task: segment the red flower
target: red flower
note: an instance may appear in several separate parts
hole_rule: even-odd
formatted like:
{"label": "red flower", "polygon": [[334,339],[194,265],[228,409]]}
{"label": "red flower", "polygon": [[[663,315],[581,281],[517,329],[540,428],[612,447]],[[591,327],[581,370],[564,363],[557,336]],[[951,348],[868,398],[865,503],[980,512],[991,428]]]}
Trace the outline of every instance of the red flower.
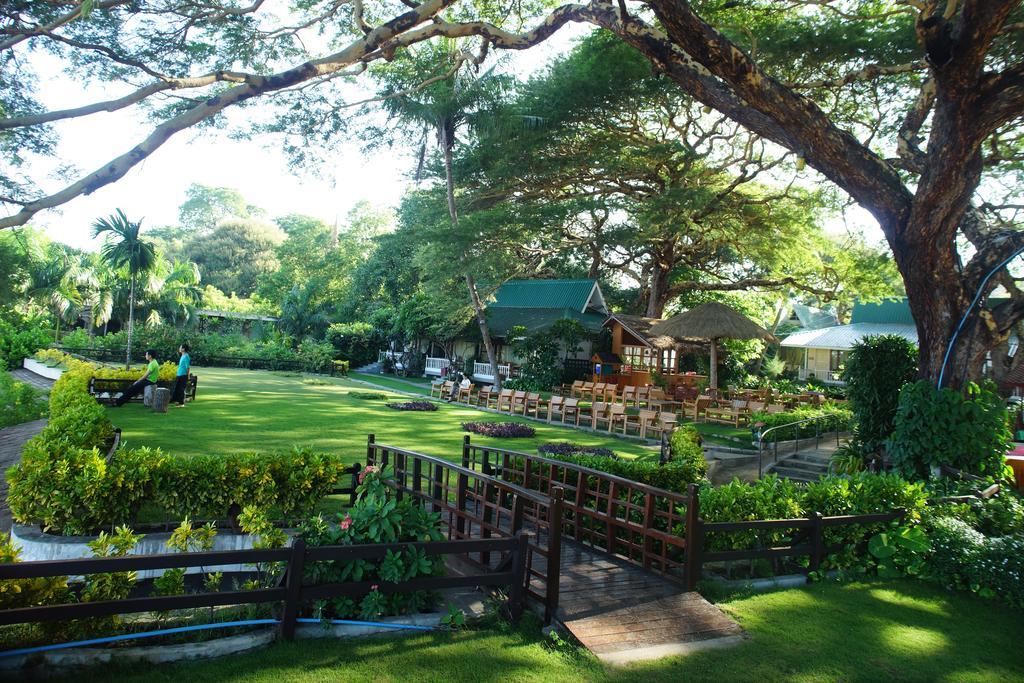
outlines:
{"label": "red flower", "polygon": [[346,514],[340,524],[340,528],[343,530],[347,530],[352,524],[352,519],[350,515]]}

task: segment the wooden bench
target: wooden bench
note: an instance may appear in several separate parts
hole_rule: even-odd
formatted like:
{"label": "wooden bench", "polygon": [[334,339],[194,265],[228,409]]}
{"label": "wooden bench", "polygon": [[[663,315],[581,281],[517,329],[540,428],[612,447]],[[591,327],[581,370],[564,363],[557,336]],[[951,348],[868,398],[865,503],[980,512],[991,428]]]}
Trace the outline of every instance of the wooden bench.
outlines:
{"label": "wooden bench", "polygon": [[[91,377],[88,386],[88,392],[101,403],[108,404],[113,404],[117,397],[138,380],[131,379],[120,379]],[[190,374],[186,385],[185,396],[187,401],[195,401],[197,388],[197,375]],[[159,381],[155,385],[160,388],[166,388],[173,392],[175,380]],[[129,400],[141,402],[144,400],[144,393],[141,393]]]}

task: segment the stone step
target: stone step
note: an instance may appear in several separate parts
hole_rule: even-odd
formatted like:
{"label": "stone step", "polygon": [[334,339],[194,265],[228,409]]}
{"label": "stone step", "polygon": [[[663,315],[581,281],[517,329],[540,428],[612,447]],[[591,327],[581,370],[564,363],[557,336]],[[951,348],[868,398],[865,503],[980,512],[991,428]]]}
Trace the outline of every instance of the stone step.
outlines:
{"label": "stone step", "polygon": [[794,469],[780,466],[776,466],[769,471],[780,477],[790,479],[794,481],[809,482],[817,481],[820,478],[821,474],[808,473],[807,471]]}
{"label": "stone step", "polygon": [[815,452],[799,452],[783,459],[787,461],[797,461],[820,466],[827,468],[831,460],[831,455]]}

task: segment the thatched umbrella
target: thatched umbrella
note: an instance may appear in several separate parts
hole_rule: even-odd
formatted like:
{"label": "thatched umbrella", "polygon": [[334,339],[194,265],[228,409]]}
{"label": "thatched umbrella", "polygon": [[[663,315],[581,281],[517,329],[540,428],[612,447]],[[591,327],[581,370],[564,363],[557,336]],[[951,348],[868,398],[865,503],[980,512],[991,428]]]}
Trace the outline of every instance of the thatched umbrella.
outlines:
{"label": "thatched umbrella", "polygon": [[717,339],[762,339],[773,342],[774,338],[769,332],[728,306],[715,302],[708,302],[666,320],[651,327],[650,334],[668,336],[679,339],[694,339],[709,340],[711,344],[709,385],[711,389],[717,389]]}

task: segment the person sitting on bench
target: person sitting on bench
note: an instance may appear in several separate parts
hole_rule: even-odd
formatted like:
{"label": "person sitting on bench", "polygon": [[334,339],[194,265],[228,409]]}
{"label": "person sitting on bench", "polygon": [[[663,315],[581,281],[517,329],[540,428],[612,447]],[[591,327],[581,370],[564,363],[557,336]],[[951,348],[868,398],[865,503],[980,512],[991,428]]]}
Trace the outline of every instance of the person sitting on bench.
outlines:
{"label": "person sitting on bench", "polygon": [[119,407],[132,398],[145,390],[146,386],[155,385],[159,376],[159,364],[155,357],[155,351],[151,350],[147,350],[145,356],[148,363],[144,374],[134,383],[115,401],[114,406]]}

